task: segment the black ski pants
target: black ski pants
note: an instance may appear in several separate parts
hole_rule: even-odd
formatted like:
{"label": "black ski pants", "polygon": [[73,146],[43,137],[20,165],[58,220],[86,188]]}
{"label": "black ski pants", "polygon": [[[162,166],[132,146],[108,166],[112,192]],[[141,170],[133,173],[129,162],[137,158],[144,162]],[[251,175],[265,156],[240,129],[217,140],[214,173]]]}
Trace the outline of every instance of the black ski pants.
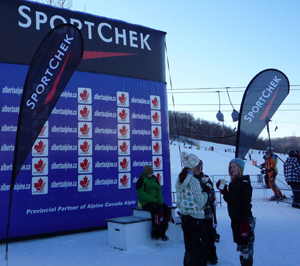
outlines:
{"label": "black ski pants", "polygon": [[207,240],[206,223],[205,219],[196,219],[191,216],[187,215],[181,215],[182,224],[182,228],[184,235],[185,251],[184,262],[184,266],[207,266],[207,256],[208,252],[207,245]]}

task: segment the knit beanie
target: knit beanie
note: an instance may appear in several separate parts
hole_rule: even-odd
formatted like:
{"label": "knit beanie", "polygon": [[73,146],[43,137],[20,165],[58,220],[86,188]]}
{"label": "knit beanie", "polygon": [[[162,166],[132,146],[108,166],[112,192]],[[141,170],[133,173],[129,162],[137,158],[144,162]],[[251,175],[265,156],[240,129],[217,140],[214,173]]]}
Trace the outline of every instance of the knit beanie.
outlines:
{"label": "knit beanie", "polygon": [[154,172],[153,168],[149,165],[146,165],[143,169],[143,173],[147,176],[154,173]]}
{"label": "knit beanie", "polygon": [[190,169],[195,167],[199,165],[200,161],[200,160],[196,155],[187,153],[188,152],[182,152],[181,155],[181,161],[183,165],[184,168],[188,168]]}
{"label": "knit beanie", "polygon": [[231,160],[230,163],[235,163],[241,167],[244,172],[244,169],[245,163],[242,159],[238,158],[235,158]]}

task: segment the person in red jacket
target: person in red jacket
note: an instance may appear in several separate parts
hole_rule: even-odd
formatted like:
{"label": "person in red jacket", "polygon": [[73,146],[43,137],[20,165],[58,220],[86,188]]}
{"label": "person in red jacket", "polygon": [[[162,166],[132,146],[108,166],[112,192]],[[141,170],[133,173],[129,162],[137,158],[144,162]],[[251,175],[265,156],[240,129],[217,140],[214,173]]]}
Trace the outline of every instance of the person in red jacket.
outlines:
{"label": "person in red jacket", "polygon": [[234,242],[238,245],[237,250],[240,251],[240,261],[242,266],[253,266],[253,258],[254,242],[255,238],[254,234],[254,230],[256,222],[256,218],[252,214],[252,206],[251,202],[252,198],[252,188],[249,175],[243,175],[245,162],[239,158],[235,158],[230,161],[229,168],[229,174],[232,180],[228,186],[221,187],[221,180],[218,181],[216,185],[220,192],[224,197],[224,199],[227,203],[228,213],[231,220],[231,227],[232,229]]}
{"label": "person in red jacket", "polygon": [[278,172],[276,163],[275,158],[277,161],[277,157],[274,157],[274,153],[272,148],[268,148],[267,153],[266,151],[267,167],[267,171],[269,178],[269,184],[272,190],[273,190],[274,196],[273,196],[269,199],[270,201],[277,200],[283,200],[284,196],[283,196],[279,187],[275,184],[277,173]]}

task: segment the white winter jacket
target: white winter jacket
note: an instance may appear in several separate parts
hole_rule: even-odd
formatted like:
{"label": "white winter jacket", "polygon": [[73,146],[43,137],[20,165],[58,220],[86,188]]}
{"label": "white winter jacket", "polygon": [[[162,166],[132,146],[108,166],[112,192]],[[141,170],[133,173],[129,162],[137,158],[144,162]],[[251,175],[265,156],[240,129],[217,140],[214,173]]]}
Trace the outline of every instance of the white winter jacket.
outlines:
{"label": "white winter jacket", "polygon": [[188,172],[187,176],[182,184],[181,182],[180,184],[179,177],[176,182],[177,200],[177,206],[179,210],[182,215],[189,215],[195,218],[200,219],[205,219],[204,209],[208,198],[207,192],[202,191],[199,180],[194,177],[192,172]]}

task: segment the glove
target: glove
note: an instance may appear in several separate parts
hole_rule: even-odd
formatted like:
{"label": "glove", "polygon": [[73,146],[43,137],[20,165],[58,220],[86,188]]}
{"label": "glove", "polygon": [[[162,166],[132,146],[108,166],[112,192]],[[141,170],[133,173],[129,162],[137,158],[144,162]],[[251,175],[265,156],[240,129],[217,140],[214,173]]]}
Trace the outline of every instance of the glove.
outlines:
{"label": "glove", "polygon": [[247,223],[241,222],[240,227],[240,231],[242,239],[243,238],[248,238],[249,234],[249,223]]}
{"label": "glove", "polygon": [[210,202],[214,202],[214,196],[215,192],[212,190],[210,190],[208,194],[208,197]]}
{"label": "glove", "polygon": [[210,190],[210,188],[206,185],[201,182],[200,183],[202,190],[208,194],[209,194]]}
{"label": "glove", "polygon": [[225,185],[223,190],[222,190],[219,188],[221,180],[219,180],[216,184],[217,189],[219,189],[221,194],[224,195],[228,194],[228,188],[227,190],[228,186],[225,184]]}

